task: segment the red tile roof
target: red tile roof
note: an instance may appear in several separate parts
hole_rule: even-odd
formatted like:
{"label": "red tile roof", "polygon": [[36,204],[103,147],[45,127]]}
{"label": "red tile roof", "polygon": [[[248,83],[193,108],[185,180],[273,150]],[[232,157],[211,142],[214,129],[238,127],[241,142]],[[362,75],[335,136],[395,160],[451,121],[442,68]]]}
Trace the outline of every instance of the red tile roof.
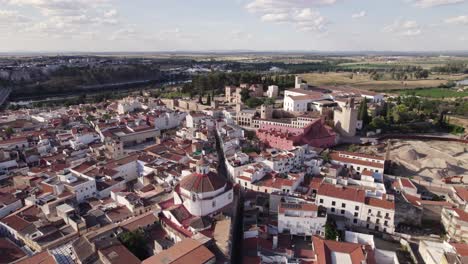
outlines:
{"label": "red tile roof", "polygon": [[375,198],[371,197],[366,197],[366,204],[370,206],[382,208],[392,210],[396,209],[395,208],[395,203],[394,201],[390,201],[385,198],[387,198],[385,194],[382,199]]}
{"label": "red tile roof", "polygon": [[466,188],[462,187],[454,187],[455,190],[457,195],[458,196],[464,201],[468,201],[468,190]]}
{"label": "red tile roof", "polygon": [[224,187],[227,183],[226,179],[222,176],[210,171],[210,172],[206,174],[202,174],[194,173],[183,178],[180,183],[180,187],[190,192],[203,193],[215,191],[220,189]]}
{"label": "red tile roof", "polygon": [[104,255],[107,260],[114,264],[138,264],[142,262],[134,255],[124,246],[121,244],[117,244],[119,245],[113,245],[109,247],[103,249],[99,249],[99,252],[103,255]]}
{"label": "red tile roof", "polygon": [[[16,264],[56,264],[55,258],[47,251],[43,251],[26,259],[16,262]],[[126,263],[129,264],[131,263]]]}
{"label": "red tile roof", "polygon": [[313,248],[317,256],[317,264],[325,264],[332,263],[332,253],[337,252],[345,254],[348,254],[353,264],[359,264],[364,263],[371,264],[375,263],[375,259],[373,258],[373,254],[369,254],[372,249],[365,250],[361,244],[344,242],[340,242],[332,240],[325,240],[319,237],[315,236],[313,238]]}
{"label": "red tile roof", "polygon": [[380,164],[382,163],[368,161],[357,159],[342,157],[340,156],[339,152],[333,152],[331,153],[330,154],[330,159],[336,161],[346,163],[354,164],[371,167],[382,169],[384,169],[384,164]]}
{"label": "red tile roof", "polygon": [[158,254],[151,257],[147,259],[142,262],[144,264],[188,264],[186,263],[195,264],[203,264],[215,259],[214,254],[203,245],[199,242],[195,240],[190,238],[186,238],[168,249],[163,251]]}
{"label": "red tile roof", "polygon": [[320,195],[331,197],[339,198],[340,199],[358,202],[364,203],[365,201],[365,191],[359,189],[349,188],[342,186],[336,186],[332,184],[324,183],[319,187],[317,194]]}

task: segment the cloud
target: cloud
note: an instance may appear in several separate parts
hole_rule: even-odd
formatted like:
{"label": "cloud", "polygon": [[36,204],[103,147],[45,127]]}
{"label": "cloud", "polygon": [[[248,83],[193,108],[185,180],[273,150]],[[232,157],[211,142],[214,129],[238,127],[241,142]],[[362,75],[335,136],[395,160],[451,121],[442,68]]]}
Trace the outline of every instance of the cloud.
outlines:
{"label": "cloud", "polygon": [[298,31],[325,31],[327,23],[328,23],[325,17],[321,15],[318,11],[313,10],[311,7],[315,7],[327,5],[331,5],[337,2],[337,0],[254,0],[246,5],[245,7],[250,13],[259,14],[261,15],[261,21],[265,22],[282,23],[280,24],[287,23],[293,25]]}
{"label": "cloud", "polygon": [[458,16],[445,19],[444,22],[448,24],[455,24],[468,25],[468,16],[464,15],[460,16]]}
{"label": "cloud", "polygon": [[414,36],[419,35],[422,33],[422,29],[416,21],[410,20],[406,20],[402,21],[401,19],[397,19],[391,24],[385,26],[382,31],[385,33],[395,33],[396,35],[407,36]]}
{"label": "cloud", "polygon": [[118,15],[118,11],[116,9],[112,9],[104,13],[104,17],[109,18],[113,18],[117,16]]}
{"label": "cloud", "polygon": [[14,6],[26,10],[26,8],[37,10],[40,15],[36,15],[34,19],[24,23],[17,30],[20,32],[26,32],[31,35],[43,35],[55,37],[72,37],[83,32],[92,32],[100,30],[102,25],[119,25],[118,12],[112,5],[113,0],[0,0],[5,5]]}
{"label": "cloud", "polygon": [[237,41],[245,41],[250,40],[253,38],[253,34],[245,32],[246,31],[240,30],[232,30],[229,35],[228,40]]}
{"label": "cloud", "polygon": [[357,13],[352,14],[351,18],[352,17],[354,19],[358,19],[366,16],[367,15],[366,11],[362,10],[364,11],[361,11]]}
{"label": "cloud", "polygon": [[412,1],[416,7],[427,8],[439,6],[457,4],[462,3],[466,1],[467,0],[414,0]]}
{"label": "cloud", "polygon": [[0,25],[4,24],[5,25],[10,25],[24,23],[29,22],[30,20],[28,17],[21,15],[16,11],[6,10],[0,10]]}

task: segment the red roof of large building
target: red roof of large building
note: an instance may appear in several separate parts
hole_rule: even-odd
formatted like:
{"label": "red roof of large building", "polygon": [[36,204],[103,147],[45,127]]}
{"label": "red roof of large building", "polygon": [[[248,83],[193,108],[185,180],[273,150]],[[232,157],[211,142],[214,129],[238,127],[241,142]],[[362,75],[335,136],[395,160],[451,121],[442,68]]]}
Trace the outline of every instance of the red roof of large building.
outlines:
{"label": "red roof of large building", "polygon": [[342,186],[337,186],[332,184],[324,183],[319,187],[318,191],[318,195],[320,195],[338,198],[340,199],[352,201],[364,203],[365,201],[365,191],[360,189],[349,188]]}
{"label": "red roof of large building", "polygon": [[183,178],[180,183],[180,187],[190,192],[201,193],[211,192],[223,188],[227,183],[226,179],[219,175],[211,171],[205,174],[194,173]]}
{"label": "red roof of large building", "polygon": [[354,243],[344,242],[340,242],[333,240],[325,240],[319,237],[315,236],[313,238],[313,249],[317,257],[316,264],[327,264],[332,263],[333,254],[339,253],[343,256],[348,255],[350,260],[352,264],[362,264],[360,263],[375,264],[375,259],[373,251],[370,247],[364,246],[360,244]]}
{"label": "red roof of large building", "polygon": [[190,238],[186,238],[168,249],[161,252],[143,261],[142,263],[147,264],[187,264],[185,263],[202,264],[207,263],[215,259],[214,254],[203,245],[199,242],[195,240]]}

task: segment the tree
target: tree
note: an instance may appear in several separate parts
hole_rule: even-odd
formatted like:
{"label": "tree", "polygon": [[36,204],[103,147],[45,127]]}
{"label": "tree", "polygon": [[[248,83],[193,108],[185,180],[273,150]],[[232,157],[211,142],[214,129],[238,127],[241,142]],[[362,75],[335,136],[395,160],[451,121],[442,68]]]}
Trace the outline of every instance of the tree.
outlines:
{"label": "tree", "polygon": [[11,127],[7,127],[5,130],[5,135],[6,133],[7,137],[11,137],[14,133],[14,129]]}
{"label": "tree", "polygon": [[208,93],[206,105],[211,105],[211,95],[209,94]]}
{"label": "tree", "polygon": [[263,100],[259,98],[255,97],[254,97],[247,99],[245,102],[246,105],[250,108],[255,108],[263,104]]}
{"label": "tree", "polygon": [[242,89],[240,93],[241,97],[241,101],[245,103],[246,103],[246,102],[250,97],[250,91],[247,89]]}
{"label": "tree", "polygon": [[402,104],[395,106],[392,111],[392,117],[394,122],[397,123],[402,123],[406,121],[406,119],[408,112],[408,107]]}
{"label": "tree", "polygon": [[141,229],[131,232],[127,232],[121,233],[118,237],[118,238],[125,247],[137,257],[141,260],[143,260],[147,258],[148,257],[148,253],[146,251],[146,244],[147,242],[144,233]]}
{"label": "tree", "polygon": [[364,126],[368,125],[370,121],[370,117],[368,113],[367,101],[366,97],[362,103],[361,103],[358,114],[358,120],[362,120],[364,125]]}
{"label": "tree", "polygon": [[390,125],[393,121],[392,110],[392,104],[390,103],[386,103],[386,120]]}
{"label": "tree", "polygon": [[264,104],[268,106],[269,105],[274,105],[275,103],[275,99],[271,98],[267,98],[264,100]]}
{"label": "tree", "polygon": [[376,116],[378,117],[374,117],[370,123],[370,126],[373,128],[378,129],[382,129],[386,127],[387,125],[387,124],[384,118],[380,116]]}
{"label": "tree", "polygon": [[321,157],[324,161],[325,162],[330,162],[331,158],[330,157],[330,153],[328,151],[324,151],[323,153],[322,151]]}
{"label": "tree", "polygon": [[326,222],[325,229],[325,239],[328,240],[335,240],[340,238],[340,234],[336,227],[336,224],[330,220]]}
{"label": "tree", "polygon": [[199,94],[198,102],[199,104],[203,104],[202,94]]}

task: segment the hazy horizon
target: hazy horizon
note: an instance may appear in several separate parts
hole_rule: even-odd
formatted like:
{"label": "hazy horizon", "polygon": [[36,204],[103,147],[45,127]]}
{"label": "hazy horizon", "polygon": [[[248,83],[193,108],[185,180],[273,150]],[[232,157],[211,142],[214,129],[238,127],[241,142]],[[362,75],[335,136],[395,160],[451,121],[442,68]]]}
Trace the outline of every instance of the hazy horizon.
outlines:
{"label": "hazy horizon", "polygon": [[468,0],[267,0],[241,0],[223,1],[207,0],[192,2],[183,1],[141,0],[136,3],[123,0],[0,0],[0,52],[18,53],[33,52],[47,53],[64,52],[184,52],[230,51],[242,50],[255,51],[364,52],[369,51],[416,52],[457,52],[466,50],[468,46]]}

